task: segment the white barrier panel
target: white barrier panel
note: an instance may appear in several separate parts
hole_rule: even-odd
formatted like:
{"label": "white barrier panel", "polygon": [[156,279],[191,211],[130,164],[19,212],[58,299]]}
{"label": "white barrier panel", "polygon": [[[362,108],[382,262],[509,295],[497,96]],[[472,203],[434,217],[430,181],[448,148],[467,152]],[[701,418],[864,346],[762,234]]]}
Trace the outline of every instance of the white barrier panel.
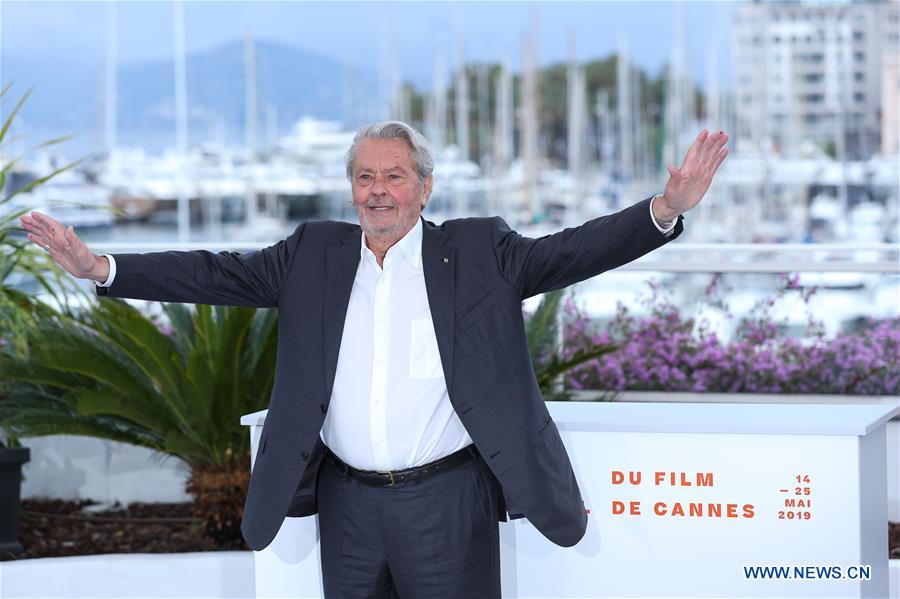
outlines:
{"label": "white barrier panel", "polygon": [[[22,438],[22,443],[31,449],[31,460],[23,465],[24,478],[21,491],[23,499],[48,498],[71,500],[90,499],[105,503],[160,502],[188,502],[193,499],[185,490],[185,484],[190,475],[190,466],[176,458],[160,459],[160,454],[150,449],[125,443],[76,435],[51,435]],[[615,401],[645,403],[735,403],[868,404],[900,406],[900,397],[874,396],[823,396],[704,393],[674,392],[640,392],[629,391],[621,394]],[[888,520],[900,523],[900,416],[886,424],[887,442],[886,452],[888,471]],[[581,391],[574,394],[576,398],[592,402],[597,392]]]}
{"label": "white barrier panel", "polygon": [[[524,519],[501,523],[501,560],[504,597],[888,597],[886,441],[884,424],[900,410],[892,406],[862,405],[711,404],[548,402],[549,409],[560,430],[589,510],[587,534],[575,547],[567,549],[551,544]],[[316,518],[288,518],[272,545],[256,555],[256,597],[322,597]],[[254,425],[254,455],[264,411],[241,420]]]}

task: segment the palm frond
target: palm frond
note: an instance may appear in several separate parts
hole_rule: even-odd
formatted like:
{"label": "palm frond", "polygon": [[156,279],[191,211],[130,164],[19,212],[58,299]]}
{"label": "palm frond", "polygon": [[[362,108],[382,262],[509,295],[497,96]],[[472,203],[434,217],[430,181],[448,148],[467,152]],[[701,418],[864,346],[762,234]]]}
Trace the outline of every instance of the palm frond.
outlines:
{"label": "palm frond", "polygon": [[557,312],[565,290],[555,290],[544,294],[535,312],[528,320],[526,326],[526,334],[533,363],[553,348],[557,333]]}
{"label": "palm frond", "polygon": [[[15,117],[29,97],[33,88],[29,88],[17,103],[0,128],[0,140],[4,139]],[[6,94],[12,84],[8,84],[0,93],[0,97]]]}
{"label": "palm frond", "polygon": [[[185,306],[163,305],[163,309],[173,323],[171,336],[162,333],[152,320],[123,300],[106,298],[75,319],[58,315],[41,322],[28,336],[33,349],[26,358],[16,359],[8,352],[0,354],[0,376],[18,390],[0,401],[0,425],[21,437],[58,431],[91,431],[93,435],[139,443],[165,455],[177,456],[193,466],[226,464],[230,457],[249,452],[249,439],[239,421],[242,415],[266,407],[274,380],[278,317],[274,310],[197,306],[193,313]],[[70,419],[74,424],[59,425]]]}
{"label": "palm frond", "polygon": [[540,371],[538,375],[539,386],[543,389],[549,389],[556,378],[585,363],[606,354],[618,350],[620,346],[612,345],[599,346],[588,349],[581,349],[568,359],[563,359],[557,355],[551,356],[550,360]]}

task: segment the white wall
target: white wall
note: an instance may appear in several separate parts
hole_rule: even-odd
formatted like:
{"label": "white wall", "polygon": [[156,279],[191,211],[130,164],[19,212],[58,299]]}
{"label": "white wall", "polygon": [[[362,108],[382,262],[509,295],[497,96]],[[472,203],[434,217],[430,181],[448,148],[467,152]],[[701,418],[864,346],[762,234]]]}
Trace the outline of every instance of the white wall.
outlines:
{"label": "white wall", "polygon": [[20,439],[22,445],[31,448],[31,460],[23,465],[24,480],[22,486],[22,498],[83,499],[93,499],[100,502],[128,504],[134,502],[188,502],[193,498],[184,491],[190,473],[188,465],[180,459],[168,458],[164,460],[151,450],[123,443],[81,436],[58,435]]}
{"label": "white wall", "polygon": [[890,521],[895,522],[900,522],[900,420],[892,420],[886,425],[887,439],[887,449],[888,453],[887,457],[888,477],[888,515]]}

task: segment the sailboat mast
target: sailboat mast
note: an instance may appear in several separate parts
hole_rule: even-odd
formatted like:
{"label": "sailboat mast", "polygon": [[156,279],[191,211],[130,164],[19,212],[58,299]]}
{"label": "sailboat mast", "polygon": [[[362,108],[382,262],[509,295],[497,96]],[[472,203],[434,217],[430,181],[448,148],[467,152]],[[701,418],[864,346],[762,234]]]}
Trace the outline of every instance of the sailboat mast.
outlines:
{"label": "sailboat mast", "polygon": [[255,50],[252,34],[248,30],[245,35],[244,53],[245,81],[245,164],[246,171],[245,224],[250,228],[255,224],[257,209],[255,184],[253,175],[255,160],[257,99],[256,86]]}
{"label": "sailboat mast", "polygon": [[106,4],[105,89],[105,114],[104,141],[108,157],[117,145],[117,2],[110,2]]}
{"label": "sailboat mast", "polygon": [[445,69],[445,43],[442,35],[438,45],[435,61],[432,90],[426,117],[426,126],[427,136],[437,154],[443,150],[445,143],[446,117],[446,92]]}
{"label": "sailboat mast", "polygon": [[535,217],[539,203],[537,198],[538,176],[538,84],[537,80],[538,44],[538,21],[536,5],[532,5],[531,20],[531,27],[523,48],[523,61],[522,90],[523,105],[522,118],[522,153],[524,172],[525,217],[530,219]]}
{"label": "sailboat mast", "polygon": [[476,75],[476,91],[478,123],[478,144],[477,142],[478,153],[477,158],[480,165],[483,168],[490,151],[489,122],[489,93],[488,68],[486,63],[480,63],[477,68]]}
{"label": "sailboat mast", "polygon": [[189,241],[190,225],[189,198],[187,189],[188,179],[185,171],[187,150],[186,101],[186,61],[184,7],[184,3],[180,0],[173,3],[174,80],[175,90],[175,114],[176,154],[178,162],[176,169],[178,174],[177,197],[177,216],[178,238],[181,243]]}
{"label": "sailboat mast", "polygon": [[470,157],[469,148],[469,102],[468,79],[462,51],[461,48],[458,53],[458,67],[456,79],[455,100],[456,140],[459,151],[459,160],[463,162],[468,161]]}
{"label": "sailboat mast", "polygon": [[617,108],[619,131],[619,180],[630,180],[633,174],[633,150],[631,113],[630,115],[631,99],[630,67],[627,43],[627,39],[623,33],[618,36],[618,44],[619,48],[617,64],[617,91],[618,95]]}

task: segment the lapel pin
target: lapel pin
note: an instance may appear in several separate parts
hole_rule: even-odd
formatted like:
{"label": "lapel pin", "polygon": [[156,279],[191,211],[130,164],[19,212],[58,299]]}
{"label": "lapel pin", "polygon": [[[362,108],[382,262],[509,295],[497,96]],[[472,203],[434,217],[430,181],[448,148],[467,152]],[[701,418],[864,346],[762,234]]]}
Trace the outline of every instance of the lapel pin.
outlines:
{"label": "lapel pin", "polygon": [[449,261],[450,260],[446,257],[444,257],[443,260],[444,263],[448,263]]}

